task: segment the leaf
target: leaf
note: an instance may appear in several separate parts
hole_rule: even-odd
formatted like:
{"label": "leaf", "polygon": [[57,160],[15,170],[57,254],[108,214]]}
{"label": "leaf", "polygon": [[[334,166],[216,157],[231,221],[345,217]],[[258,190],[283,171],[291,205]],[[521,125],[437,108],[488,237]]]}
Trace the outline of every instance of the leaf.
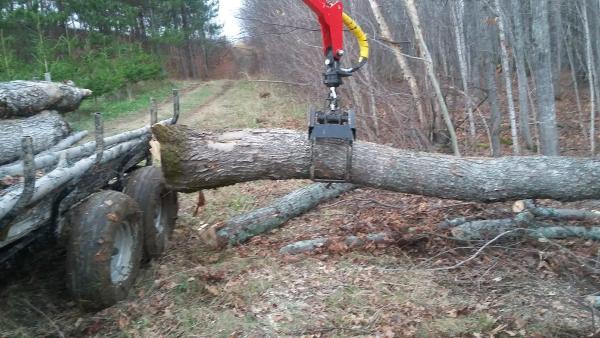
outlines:
{"label": "leaf", "polygon": [[215,286],[209,285],[205,285],[205,288],[208,293],[214,296],[219,296],[220,294],[220,293],[219,289]]}

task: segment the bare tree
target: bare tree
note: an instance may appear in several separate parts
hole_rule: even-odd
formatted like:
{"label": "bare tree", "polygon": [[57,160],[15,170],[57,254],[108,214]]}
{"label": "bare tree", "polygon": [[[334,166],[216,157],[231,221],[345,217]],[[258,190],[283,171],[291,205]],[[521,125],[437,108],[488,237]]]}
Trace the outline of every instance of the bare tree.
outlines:
{"label": "bare tree", "polygon": [[453,151],[456,156],[460,156],[460,150],[459,150],[457,138],[453,123],[441,90],[439,82],[435,72],[435,69],[432,58],[424,38],[421,27],[420,21],[414,1],[415,0],[405,0],[408,15],[412,24],[416,40],[419,46],[422,57],[425,59],[425,64],[428,77],[435,91],[437,100],[441,110],[447,128],[449,133]]}
{"label": "bare tree", "polygon": [[[419,122],[423,127],[425,120],[422,96],[417,81],[403,52],[400,45],[395,42],[391,47],[395,58],[402,72],[404,79],[408,82],[418,115]],[[369,3],[381,32],[382,37],[383,37],[389,41],[394,41],[393,35],[386,20],[382,14],[378,0],[369,0]]]}
{"label": "bare tree", "polygon": [[469,67],[467,63],[466,50],[464,31],[464,0],[457,0],[452,7],[452,15],[458,60],[463,88],[463,91],[466,98],[466,112],[469,123],[469,129],[470,143],[473,144],[475,140],[476,136],[475,121],[473,111],[472,102],[469,93],[469,85],[468,85],[470,73]]}
{"label": "bare tree", "polygon": [[543,155],[555,156],[559,155],[559,143],[555,111],[554,90],[552,71],[551,51],[549,25],[548,19],[549,11],[549,0],[531,0],[530,3],[532,10],[532,21],[533,49],[534,53],[533,64],[533,69],[536,82],[537,104],[539,113],[537,122],[539,126],[541,151]]}
{"label": "bare tree", "polygon": [[584,0],[580,7],[581,17],[584,30],[585,48],[586,52],[587,74],[589,88],[590,102],[590,127],[589,131],[590,143],[590,149],[592,156],[596,154],[596,128],[595,124],[596,116],[595,100],[596,100],[594,87],[596,74],[595,70],[594,57],[592,49],[592,44],[589,23],[587,12],[587,1]]}
{"label": "bare tree", "polygon": [[519,138],[518,135],[516,114],[514,104],[512,90],[512,71],[510,65],[510,61],[508,53],[505,25],[506,18],[503,13],[500,4],[500,0],[495,0],[495,7],[498,17],[497,22],[500,41],[502,66],[503,74],[504,74],[505,86],[511,131],[513,154],[520,154]]}
{"label": "bare tree", "polygon": [[529,106],[528,95],[529,87],[525,61],[525,52],[526,54],[524,32],[521,15],[521,0],[511,0],[512,14],[514,27],[513,31],[514,41],[514,56],[517,75],[519,99],[519,130],[525,144],[528,149],[533,149],[533,143],[529,123],[530,119],[529,112]]}

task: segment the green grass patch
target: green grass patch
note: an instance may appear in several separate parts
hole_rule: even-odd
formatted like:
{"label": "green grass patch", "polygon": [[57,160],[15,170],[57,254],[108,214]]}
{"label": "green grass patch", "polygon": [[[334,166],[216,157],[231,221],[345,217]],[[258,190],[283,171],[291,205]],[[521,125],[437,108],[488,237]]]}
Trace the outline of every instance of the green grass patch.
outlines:
{"label": "green grass patch", "polygon": [[138,84],[131,89],[132,93],[132,98],[126,97],[122,99],[121,95],[113,96],[106,96],[85,100],[77,112],[66,115],[66,119],[73,128],[77,130],[88,130],[93,129],[93,122],[92,113],[101,112],[105,120],[110,120],[119,117],[121,117],[136,113],[144,109],[149,109],[151,98],[155,98],[159,103],[172,95],[172,89],[177,85],[169,81],[151,81]]}

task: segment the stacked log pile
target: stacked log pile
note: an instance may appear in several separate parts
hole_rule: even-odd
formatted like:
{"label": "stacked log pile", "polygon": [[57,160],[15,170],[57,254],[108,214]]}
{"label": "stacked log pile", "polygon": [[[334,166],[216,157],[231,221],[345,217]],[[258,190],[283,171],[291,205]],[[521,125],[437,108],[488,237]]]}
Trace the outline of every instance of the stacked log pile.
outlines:
{"label": "stacked log pile", "polygon": [[[33,208],[66,184],[73,184],[91,170],[116,160],[135,154],[135,158],[147,155],[148,142],[151,137],[150,125],[145,127],[104,138],[101,114],[96,114],[95,141],[76,146],[76,144],[88,135],[87,131],[73,133],[61,114],[76,110],[83,99],[91,95],[91,91],[60,83],[23,81],[14,81],[9,83],[0,83],[0,120],[0,141],[0,242],[10,236],[8,232],[13,222],[26,210]],[[153,114],[151,123],[156,123],[156,115]],[[159,123],[170,124],[172,118]]]}

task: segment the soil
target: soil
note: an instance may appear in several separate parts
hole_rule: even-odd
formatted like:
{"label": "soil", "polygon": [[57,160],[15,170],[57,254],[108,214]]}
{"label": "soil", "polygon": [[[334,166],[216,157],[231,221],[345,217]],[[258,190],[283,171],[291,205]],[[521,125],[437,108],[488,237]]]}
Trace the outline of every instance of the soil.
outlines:
{"label": "soil", "polygon": [[[0,292],[0,337],[350,337],[586,337],[597,333],[595,314],[585,302],[585,296],[597,292],[597,274],[581,265],[583,260],[597,265],[598,243],[580,240],[540,241],[525,240],[501,242],[491,246],[466,264],[453,270],[449,268],[473,255],[483,243],[464,243],[453,240],[447,230],[437,227],[443,220],[466,216],[478,219],[501,218],[511,213],[511,205],[504,203],[488,205],[445,200],[360,188],[322,205],[269,234],[255,238],[245,245],[214,252],[202,243],[201,234],[206,227],[235,215],[266,205],[271,201],[309,183],[305,181],[258,181],[203,192],[208,202],[195,217],[197,194],[180,194],[180,217],[169,248],[162,258],[148,263],[127,300],[97,313],[83,313],[70,301],[64,286],[64,253],[59,246],[32,255],[18,272],[9,277],[3,274]],[[199,128],[272,127],[304,128],[301,104],[281,86],[226,80],[194,85],[182,93],[182,122]],[[348,248],[340,240],[346,236],[379,232],[393,233],[394,242],[383,245]],[[290,256],[280,255],[279,248],[296,241],[321,237],[329,238],[329,244],[309,254]],[[114,130],[131,129],[146,124],[147,114],[142,112],[126,122],[116,121]],[[166,101],[160,108],[166,115],[172,106]],[[571,125],[573,120],[563,116],[560,123]],[[569,105],[564,98],[559,105]]]}

